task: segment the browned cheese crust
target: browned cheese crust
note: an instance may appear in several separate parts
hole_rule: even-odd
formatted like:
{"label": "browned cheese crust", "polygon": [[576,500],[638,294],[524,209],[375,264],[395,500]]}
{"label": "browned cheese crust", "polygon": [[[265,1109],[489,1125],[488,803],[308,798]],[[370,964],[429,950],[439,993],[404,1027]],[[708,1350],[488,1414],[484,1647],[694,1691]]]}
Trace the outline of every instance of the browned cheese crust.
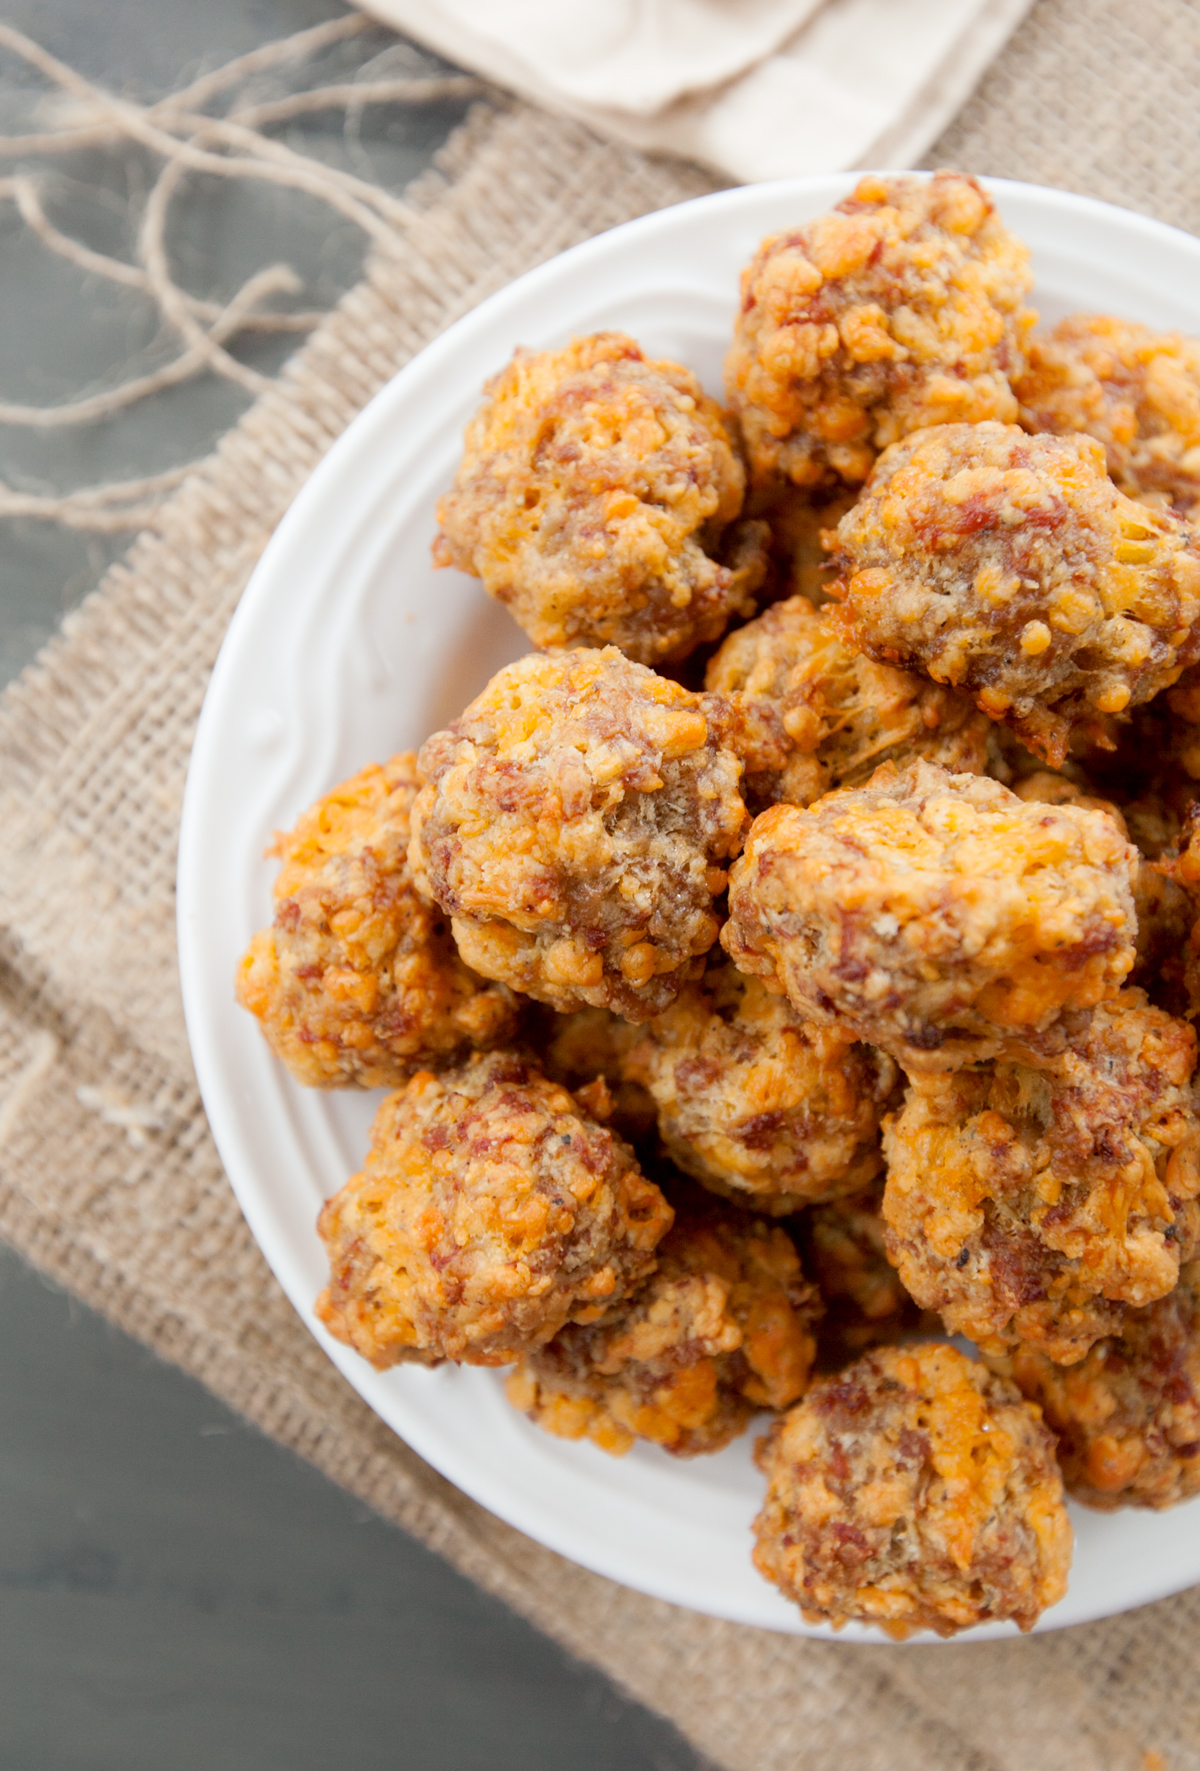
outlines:
{"label": "browned cheese crust", "polygon": [[331,1282],[317,1302],[316,1313],[334,1335],[380,1368],[404,1361],[506,1365],[548,1340],[568,1321],[592,1321],[625,1297],[654,1267],[654,1251],[674,1216],[660,1190],[643,1176],[629,1147],[585,1114],[570,1094],[509,1053],[492,1053],[438,1076],[422,1071],[384,1101],[376,1117],[366,1164],[323,1208],[317,1225],[330,1259]]}
{"label": "browned cheese crust", "polygon": [[947,1326],[994,1352],[1023,1339],[1063,1365],[1079,1361],[1094,1342],[1117,1328],[1122,1303],[1141,1307],[1170,1292],[1195,1244],[1200,1220],[1200,1131],[1193,1084],[1197,1040],[1191,1027],[1150,1006],[1142,991],[1127,990],[1116,1001],[1068,1020],[1065,1048],[1053,1056],[1015,1049],[987,1066],[914,1082],[901,1112],[884,1124],[884,1149],[888,1170],[884,1201],[888,1251],[907,1289],[924,1308],[940,1311]]}
{"label": "browned cheese crust", "polygon": [[892,760],[901,766],[921,756],[957,772],[982,773],[988,761],[991,723],[968,699],[925,678],[874,661],[850,649],[839,634],[835,613],[815,610],[805,597],[796,596],[767,610],[763,615],[729,635],[707,668],[706,687],[729,698],[736,712],[730,740],[745,760],[743,795],[753,812],[781,802],[806,806],[833,788],[864,783],[881,763]]}
{"label": "browned cheese crust", "polygon": [[1117,991],[1133,963],[1135,927],[1131,886],[1137,855],[1108,814],[1072,806],[1026,804],[997,782],[919,762],[902,771],[884,764],[868,786],[831,793],[808,809],[774,806],[754,821],[743,855],[731,871],[728,921],[720,937],[737,964],[787,996],[801,1016],[848,1030],[891,1053],[909,1072],[949,1068],[994,1054],[1013,1033],[1046,1032],[1064,1010],[1089,1007]]}
{"label": "browned cheese crust", "polygon": [[416,1069],[450,1063],[470,1051],[510,1040],[518,1020],[518,1006],[506,987],[477,977],[458,957],[445,917],[416,893],[407,859],[411,811],[418,789],[414,753],[401,753],[382,766],[371,765],[323,797],[301,817],[292,831],[278,835],[272,850],[283,862],[274,886],[275,924],[255,935],[236,972],[237,1000],[256,1016],[272,1049],[299,1082],[316,1087],[395,1086]]}
{"label": "browned cheese crust", "polygon": [[685,1205],[658,1250],[658,1268],[635,1295],[593,1327],[569,1326],[521,1366],[507,1382],[508,1399],[548,1431],[573,1440],[586,1435],[611,1454],[623,1455],[639,1437],[682,1457],[717,1451],[743,1431],[758,1408],[785,1409],[805,1391],[815,1351],[812,1323],[820,1308],[814,1290],[805,1280],[794,1245],[783,1229],[741,1213]]}
{"label": "browned cheese crust", "polygon": [[[435,561],[473,573],[541,647],[614,644],[644,663],[685,656],[698,644],[720,636],[732,612],[750,613],[765,570],[762,525],[734,537],[729,532],[742,507],[745,475],[718,408],[687,369],[669,361],[648,361],[633,340],[616,332],[576,339],[564,350],[541,353],[518,350],[509,366],[488,385],[483,406],[467,427],[464,457],[453,488],[439,503]],[[722,564],[733,540],[735,559]]]}
{"label": "browned cheese crust", "polygon": [[920,1309],[906,1291],[897,1272],[887,1258],[882,1210],[883,1178],[859,1194],[813,1207],[798,1219],[795,1227],[804,1265],[819,1289],[825,1312],[817,1326],[818,1370],[839,1370],[875,1346],[891,1344],[918,1331],[941,1331],[940,1319]]}
{"label": "browned cheese crust", "polygon": [[785,1000],[727,962],[711,964],[700,981],[688,986],[666,1013],[646,1025],[625,1059],[625,1073],[646,1086],[657,1105],[659,1132],[675,1164],[704,1185],[752,1209],[782,1216],[809,1203],[857,1191],[882,1169],[878,1127],[898,1076],[893,1062],[837,1028],[806,1023]]}
{"label": "browned cheese crust", "polygon": [[723,863],[739,849],[747,817],[737,788],[742,765],[722,741],[723,709],[609,649],[531,655],[502,670],[452,727],[428,739],[419,756],[424,788],[414,807],[410,856],[419,888],[450,914],[459,952],[476,969],[564,1012],[590,1005],[610,1008],[632,1022],[648,1019],[668,1006],[718,936],[714,898],[726,885]]}
{"label": "browned cheese crust", "polygon": [[1186,514],[1200,498],[1200,343],[1177,333],[1158,333],[1140,324],[1108,316],[1079,314],[1064,319],[1047,335],[1036,335],[1029,341],[1027,373],[1014,385],[1021,407],[1021,421],[1030,431],[1089,434],[1105,447],[1109,474],[1127,495],[1159,507],[1169,505]]}
{"label": "browned cheese crust", "polygon": [[757,1459],[768,1480],[767,1500],[756,1522],[755,1565],[813,1622],[872,1624],[898,1638],[926,1628],[944,1637],[984,1621],[1012,1620],[1024,1631],[1065,1594],[1073,1543],[1051,1436],[1034,1408],[1012,1386],[948,1345],[927,1344],[876,1350],[843,1372],[820,1383],[761,1441]]}
{"label": "browned cheese crust", "polygon": [[916,670],[971,694],[989,717],[1010,725],[1030,748],[1056,766],[1063,761],[1072,729],[1125,711],[1168,687],[1200,651],[1200,551],[1189,527],[1171,512],[1151,510],[1121,493],[1106,475],[1102,446],[1086,436],[1030,436],[1013,424],[943,425],[908,437],[881,457],[861,500],[839,525],[841,620],[846,641],[881,661]]}
{"label": "browned cheese crust", "polygon": [[1177,1504],[1200,1489],[1200,1264],[1189,1263],[1172,1293],[1146,1308],[1125,1310],[1118,1331],[1095,1344],[1081,1363],[1065,1369],[1025,1344],[997,1363],[1042,1410],[1047,1424],[1058,1438],[1058,1458],[1068,1492],[1085,1504],[1106,1512],[1129,1505],[1159,1509]]}
{"label": "browned cheese crust", "polygon": [[742,275],[741,306],[726,367],[727,397],[743,428],[753,482],[766,486],[784,479],[803,487],[865,480],[879,451],[914,429],[945,422],[1015,421],[1018,407],[1009,380],[1023,372],[1025,339],[1037,316],[1024,303],[1032,282],[1027,248],[1003,227],[990,200],[974,179],[943,171],[929,180],[868,176],[830,214],[765,240]]}

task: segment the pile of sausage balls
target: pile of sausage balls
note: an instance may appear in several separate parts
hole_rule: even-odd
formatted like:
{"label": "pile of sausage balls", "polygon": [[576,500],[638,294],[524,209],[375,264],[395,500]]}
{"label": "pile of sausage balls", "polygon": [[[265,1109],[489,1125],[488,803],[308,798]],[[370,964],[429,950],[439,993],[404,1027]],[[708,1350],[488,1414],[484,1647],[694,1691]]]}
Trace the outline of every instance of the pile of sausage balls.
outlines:
{"label": "pile of sausage balls", "polygon": [[449,729],[339,785],[277,840],[276,915],[242,959],[237,994],[301,1084],[386,1089],[363,1166],[320,1213],[331,1276],[316,1311],[331,1332],[380,1369],[403,1361],[509,1367],[508,1398],[541,1428],[622,1455],[639,1439],[682,1457],[715,1452],[764,1415],[756,1565],[810,1620],[949,1634],[988,1619],[1029,1627],[1064,1594],[1072,1544],[1063,1490],[1100,1509],[1168,1506],[1200,1490],[1200,1120],[1193,1080],[1200,987],[1200,582],[1200,344],[1109,316],[1079,315],[1036,333],[1028,255],[974,179],[943,171],[928,179],[867,177],[833,212],[764,241],[744,273],[722,409],[688,371],[611,332],[516,356],[488,386],[440,514],[435,559],[478,577],[537,648],[498,674]]}

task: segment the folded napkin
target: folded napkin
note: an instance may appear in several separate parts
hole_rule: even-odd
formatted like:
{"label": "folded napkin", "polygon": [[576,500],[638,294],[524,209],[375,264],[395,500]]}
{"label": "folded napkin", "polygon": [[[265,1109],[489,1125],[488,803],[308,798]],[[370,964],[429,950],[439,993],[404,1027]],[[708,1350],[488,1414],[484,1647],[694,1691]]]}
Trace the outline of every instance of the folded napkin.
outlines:
{"label": "folded napkin", "polygon": [[692,158],[742,183],[797,173],[914,165],[953,117],[1033,0],[574,0],[362,0],[363,9],[449,58],[553,110],[576,116],[597,130],[646,150]]}

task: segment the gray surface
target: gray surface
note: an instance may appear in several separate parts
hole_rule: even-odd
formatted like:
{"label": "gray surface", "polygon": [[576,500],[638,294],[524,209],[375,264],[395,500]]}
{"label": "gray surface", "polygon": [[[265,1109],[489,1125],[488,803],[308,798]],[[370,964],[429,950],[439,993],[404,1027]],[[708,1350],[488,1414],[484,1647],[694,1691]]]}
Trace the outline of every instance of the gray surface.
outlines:
{"label": "gray surface", "polygon": [[[51,1288],[0,1248],[0,1764],[4,1771],[307,1771],[343,1763],[365,1771],[686,1771],[697,1763],[680,1737],[323,1479],[232,1416],[202,1390]],[[0,16],[110,87],[145,98],[248,48],[341,10],[317,0],[0,0]],[[0,210],[0,398],[47,403],[120,378],[127,362],[163,360],[153,321],[136,297],[75,274],[22,235],[10,211]],[[298,306],[326,303],[355,278],[362,243],[315,205],[199,185],[181,206],[173,245],[188,286],[199,294],[227,293],[261,263],[286,256],[310,283]],[[34,491],[152,471],[199,454],[235,419],[247,396],[211,379],[162,397],[115,423],[45,434],[0,426],[0,477]],[[20,667],[122,548],[28,521],[0,523],[0,681]],[[105,251],[129,250],[130,233],[123,203],[106,209],[94,193],[143,188],[148,167],[137,154],[56,164],[46,197],[55,217]],[[364,143],[374,175],[398,188],[421,167],[460,114],[445,105],[427,113],[377,118]],[[0,59],[0,128],[19,127],[29,82]],[[347,164],[359,151],[331,129],[299,138]],[[252,345],[248,359],[268,369],[291,344]]]}

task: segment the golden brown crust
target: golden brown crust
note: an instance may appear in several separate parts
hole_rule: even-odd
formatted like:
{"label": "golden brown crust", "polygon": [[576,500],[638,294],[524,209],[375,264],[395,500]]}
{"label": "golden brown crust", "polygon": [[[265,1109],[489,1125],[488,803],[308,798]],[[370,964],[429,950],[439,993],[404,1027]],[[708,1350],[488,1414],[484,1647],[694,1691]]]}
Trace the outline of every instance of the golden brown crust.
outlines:
{"label": "golden brown crust", "polygon": [[1172,1506],[1200,1491],[1200,1266],[1193,1262],[1182,1270],[1179,1283],[1169,1295],[1143,1309],[1126,1309],[1116,1332],[1093,1346],[1081,1363],[1065,1369],[1024,1343],[993,1365],[1015,1381],[1025,1397],[1037,1403],[1058,1441],[1058,1458],[1068,1492],[1085,1504],[1106,1512],[1126,1505],[1159,1509]]}
{"label": "golden brown crust", "polygon": [[297,1080],[312,1087],[395,1086],[416,1069],[441,1065],[512,1038],[518,1021],[518,1005],[504,984],[488,983],[462,964],[444,917],[416,893],[407,859],[411,811],[418,789],[415,754],[408,752],[361,771],[320,799],[273,845],[283,864],[274,886],[275,924],[257,934],[238,966],[236,989],[239,1002],[257,1017],[268,1042]]}
{"label": "golden brown crust", "polygon": [[781,1216],[809,1203],[857,1191],[882,1169],[878,1127],[898,1077],[891,1060],[836,1029],[806,1023],[785,1000],[727,962],[710,963],[702,980],[688,986],[665,1014],[646,1024],[625,1057],[625,1074],[645,1085],[657,1105],[659,1130],[669,1154],[681,1170],[746,1207]]}
{"label": "golden brown crust", "polygon": [[913,429],[948,421],[1015,420],[1018,408],[1009,380],[1024,369],[1024,339],[1037,316],[1024,303],[1031,284],[1028,250],[1003,227],[989,198],[973,179],[942,171],[930,179],[865,177],[851,196],[815,221],[764,240],[742,277],[741,307],[726,367],[727,396],[743,428],[753,482],[769,485],[783,478],[803,487],[865,480],[878,451]]}
{"label": "golden brown crust", "polygon": [[863,784],[885,760],[902,766],[920,756],[956,772],[983,773],[988,761],[991,723],[968,699],[925,678],[871,660],[844,644],[831,611],[816,611],[804,597],[796,596],[767,610],[762,616],[729,634],[707,668],[706,687],[727,697],[736,711],[730,740],[746,764],[742,793],[753,812],[779,802],[806,806],[833,788]]}
{"label": "golden brown crust", "polygon": [[874,1624],[898,1638],[923,1628],[945,1637],[984,1621],[1012,1620],[1024,1631],[1064,1595],[1073,1543],[1051,1436],[1034,1408],[1010,1385],[946,1344],[878,1349],[833,1378],[820,1382],[760,1443],[758,1458],[769,1482],[766,1502],[756,1521],[755,1565],[813,1622]]}
{"label": "golden brown crust", "polygon": [[877,1345],[890,1345],[917,1332],[941,1332],[940,1318],[922,1311],[905,1290],[898,1273],[887,1258],[882,1210],[883,1178],[859,1194],[813,1207],[798,1219],[795,1228],[804,1265],[817,1284],[826,1311],[817,1326],[818,1370],[837,1371]]}
{"label": "golden brown crust", "polygon": [[566,1012],[589,1005],[610,1008],[632,1022],[648,1019],[669,1005],[718,935],[714,898],[726,885],[722,863],[739,849],[747,817],[737,788],[742,766],[722,740],[723,708],[716,699],[696,696],[611,649],[533,654],[502,670],[452,727],[428,739],[419,756],[424,787],[414,807],[410,855],[419,888],[450,914],[458,950],[476,970]]}
{"label": "golden brown crust", "polygon": [[317,1225],[330,1257],[331,1279],[315,1310],[332,1334],[381,1368],[403,1361],[506,1365],[550,1339],[567,1321],[594,1320],[629,1294],[654,1267],[654,1252],[674,1215],[659,1189],[643,1176],[628,1145],[588,1117],[570,1094],[509,1053],[491,1053],[437,1077],[424,1071],[381,1103],[366,1164],[323,1208]]}
{"label": "golden brown crust", "polygon": [[1022,1338],[1062,1364],[1073,1363],[1119,1323],[1122,1302],[1141,1307],[1170,1292],[1200,1229],[1200,1130],[1193,1085],[1197,1038],[1190,1027],[1150,1006],[1142,992],[1130,990],[1090,1013],[1069,1018],[1064,1048],[1053,1056],[1015,1046],[991,1064],[913,1083],[902,1111],[885,1123],[887,1247],[907,1289],[923,1307],[940,1311],[947,1326],[996,1351]]}
{"label": "golden brown crust", "polygon": [[921,761],[901,771],[884,764],[867,787],[833,792],[806,810],[777,805],[758,817],[730,877],[730,917],[720,937],[737,964],[787,995],[800,1014],[827,1025],[843,1025],[863,1041],[887,1050],[909,1071],[950,1068],[991,1055],[1012,1035],[1049,1030],[1065,1009],[1088,1007],[1116,991],[1133,963],[1135,929],[1131,884],[1137,854],[1105,812],[1025,803],[990,778],[956,775]]}
{"label": "golden brown crust", "polygon": [[508,1399],[545,1429],[571,1439],[586,1435],[608,1452],[621,1456],[639,1436],[681,1457],[715,1452],[743,1431],[757,1409],[789,1407],[806,1389],[814,1353],[812,1323],[820,1308],[813,1287],[805,1281],[793,1242],[781,1228],[743,1214],[692,1203],[680,1208],[674,1226],[658,1247],[658,1268],[635,1295],[593,1327],[568,1327],[524,1363],[507,1382]]}
{"label": "golden brown crust", "polygon": [[1159,507],[1167,504],[1187,514],[1200,498],[1200,343],[1177,333],[1158,333],[1138,323],[1103,315],[1075,314],[1063,320],[1047,335],[1036,335],[1029,341],[1027,373],[1014,385],[1021,408],[1021,421],[1030,431],[1089,434],[1105,447],[1109,474],[1127,495]]}
{"label": "golden brown crust", "polygon": [[[614,644],[643,663],[686,656],[697,644],[719,637],[732,612],[750,613],[766,567],[760,531],[731,534],[744,494],[744,472],[718,408],[690,372],[674,362],[649,362],[632,339],[613,331],[575,340],[564,350],[540,353],[518,350],[509,366],[487,386],[484,404],[466,430],[464,457],[452,491],[439,502],[435,561],[476,574],[540,647]],[[732,540],[734,558],[722,564]]]}
{"label": "golden brown crust", "polygon": [[839,525],[841,624],[847,642],[884,662],[916,670],[972,694],[985,714],[1012,727],[1029,747],[1055,766],[1062,762],[1073,727],[1126,711],[1169,686],[1200,651],[1200,551],[1189,527],[1171,512],[1151,510],[1121,494],[1106,475],[1102,447],[1087,437],[1030,436],[1013,424],[946,425],[913,434],[882,455],[861,500]]}

